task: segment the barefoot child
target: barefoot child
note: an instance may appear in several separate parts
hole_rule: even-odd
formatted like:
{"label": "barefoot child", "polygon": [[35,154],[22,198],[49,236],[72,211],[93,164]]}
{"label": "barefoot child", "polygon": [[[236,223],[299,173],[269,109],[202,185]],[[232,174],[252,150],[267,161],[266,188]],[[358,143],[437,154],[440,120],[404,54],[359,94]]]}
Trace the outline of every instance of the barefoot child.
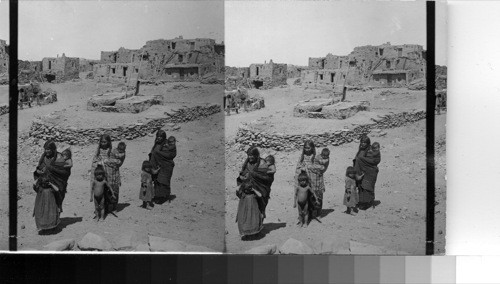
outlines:
{"label": "barefoot child", "polygon": [[143,161],[142,167],[141,180],[141,188],[139,198],[144,201],[141,207],[149,210],[154,206],[152,200],[154,196],[154,192],[153,181],[152,175],[156,175],[159,172],[160,168],[153,170],[152,165],[149,161]]}
{"label": "barefoot child", "polygon": [[308,225],[310,215],[310,211],[308,207],[309,196],[312,195],[316,197],[310,185],[310,182],[307,173],[303,170],[298,176],[298,184],[295,188],[294,204],[293,206],[294,208],[298,207],[299,219],[297,224],[302,227]]}
{"label": "barefoot child", "polygon": [[106,212],[105,211],[106,206],[105,205],[105,196],[106,192],[110,192],[111,195],[114,195],[113,191],[110,189],[105,177],[105,173],[104,169],[101,165],[97,165],[96,170],[95,168],[94,174],[95,178],[92,184],[91,191],[91,195],[90,202],[94,201],[95,207],[95,217],[98,221],[102,218],[104,221]]}
{"label": "barefoot child", "polygon": [[[349,166],[346,170],[345,185],[345,190],[344,199],[343,203],[347,208],[345,212],[347,214],[354,215],[357,213],[358,195],[358,191],[356,185],[356,172],[353,167]],[[361,175],[358,179],[362,179]]]}

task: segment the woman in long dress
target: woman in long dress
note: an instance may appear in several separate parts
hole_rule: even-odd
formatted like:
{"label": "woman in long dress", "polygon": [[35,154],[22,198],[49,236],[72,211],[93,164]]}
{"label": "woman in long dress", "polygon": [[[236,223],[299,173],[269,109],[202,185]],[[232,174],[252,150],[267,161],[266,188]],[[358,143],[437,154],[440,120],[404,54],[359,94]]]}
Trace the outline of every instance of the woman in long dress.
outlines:
{"label": "woman in long dress", "polygon": [[358,207],[365,210],[374,204],[375,196],[375,184],[377,179],[378,171],[379,171],[377,165],[381,162],[380,154],[376,155],[369,155],[371,144],[370,138],[366,135],[361,137],[360,142],[359,148],[354,160],[354,168],[356,172],[356,175],[360,176],[363,175],[362,180],[357,182],[358,189],[359,193],[359,198]]}
{"label": "woman in long dress", "polygon": [[[323,194],[325,190],[325,187],[323,175],[326,170],[326,167],[315,163],[316,152],[315,143],[311,140],[305,140],[303,147],[302,152],[296,167],[295,182],[296,186],[298,183],[298,176],[301,171],[306,171],[307,174],[311,183],[311,187],[316,196],[318,200],[311,200],[308,208],[311,208],[312,218],[321,218],[322,207],[323,203]],[[316,198],[311,195],[311,199]]]}
{"label": "woman in long dress", "polygon": [[260,158],[260,154],[257,148],[251,147],[247,152],[247,160],[244,164],[242,170],[238,179],[240,183],[240,187],[237,192],[237,195],[240,199],[238,205],[236,220],[241,237],[249,236],[257,234],[263,229],[263,220],[265,217],[265,212],[270,196],[272,177],[266,173],[268,167],[264,160]]}
{"label": "woman in long dress", "polygon": [[106,174],[106,178],[109,186],[112,191],[113,191],[115,198],[108,198],[109,210],[111,212],[116,210],[119,199],[119,189],[121,185],[121,180],[120,173],[119,169],[123,162],[122,160],[115,158],[111,155],[112,147],[111,137],[107,134],[103,134],[100,138],[98,147],[92,161],[91,170],[91,186],[94,180],[94,171],[98,164],[102,165]]}
{"label": "woman in long dress", "polygon": [[[56,201],[61,213],[63,210],[62,206],[67,190],[68,180],[71,174],[71,167],[65,167],[66,162],[62,154],[58,152],[55,142],[49,139],[44,145],[44,152],[41,156],[38,163],[37,167],[34,173],[35,181],[42,175],[46,175],[49,181],[57,186],[58,190],[55,194]],[[36,187],[37,183],[33,186]]]}
{"label": "woman in long dress", "polygon": [[173,170],[175,166],[174,159],[177,153],[175,144],[176,140],[172,135],[167,141],[166,131],[159,130],[156,134],[155,143],[150,153],[150,161],[154,169],[160,169],[156,177],[154,188],[154,200],[159,203],[166,201],[170,202],[171,196],[171,179],[173,174]]}

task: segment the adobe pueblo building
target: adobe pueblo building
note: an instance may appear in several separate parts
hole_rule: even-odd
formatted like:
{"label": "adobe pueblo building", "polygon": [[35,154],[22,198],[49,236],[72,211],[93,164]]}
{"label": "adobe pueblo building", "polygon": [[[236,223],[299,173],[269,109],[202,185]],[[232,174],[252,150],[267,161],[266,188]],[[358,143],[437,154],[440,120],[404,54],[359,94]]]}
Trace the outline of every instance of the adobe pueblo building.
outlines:
{"label": "adobe pueblo building", "polygon": [[230,90],[234,89],[241,84],[248,88],[263,89],[268,89],[288,84],[286,82],[288,74],[287,69],[287,64],[274,63],[271,59],[268,64],[266,61],[264,64],[252,64],[248,67],[226,67],[226,82],[230,87],[226,88]]}
{"label": "adobe pueblo building", "polygon": [[405,87],[417,80],[425,80],[426,57],[426,53],[422,46],[409,44],[399,45],[391,45],[389,42],[382,45],[376,46],[366,46],[356,47],[348,56],[340,56],[329,54],[325,57],[317,58],[309,58],[308,70],[302,71],[301,76],[302,85],[310,88],[323,89],[331,89],[337,84],[343,84],[345,78],[345,85],[350,86],[393,87]]}
{"label": "adobe pueblo building", "polygon": [[199,81],[205,77],[219,74],[223,74],[224,66],[224,43],[218,44],[212,39],[199,38],[195,39],[185,39],[180,37],[169,40],[162,39],[149,41],[140,49],[136,50],[121,48],[117,51],[102,51],[101,54],[100,64],[93,64],[94,77],[97,81],[117,83],[141,80],[160,81]]}

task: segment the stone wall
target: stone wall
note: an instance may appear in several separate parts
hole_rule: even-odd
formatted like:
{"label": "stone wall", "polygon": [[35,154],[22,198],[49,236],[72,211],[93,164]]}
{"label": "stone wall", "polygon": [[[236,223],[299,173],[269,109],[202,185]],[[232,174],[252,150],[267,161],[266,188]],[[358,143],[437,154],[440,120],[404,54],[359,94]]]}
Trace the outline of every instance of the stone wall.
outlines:
{"label": "stone wall", "polygon": [[67,128],[63,128],[55,125],[47,124],[41,121],[34,121],[31,126],[29,133],[30,137],[44,140],[53,139],[57,142],[64,142],[73,145],[84,145],[96,143],[101,135],[105,133],[109,134],[114,141],[125,140],[130,140],[145,136],[154,132],[159,128],[163,127],[168,123],[175,131],[181,127],[176,127],[175,124],[198,120],[220,112],[222,109],[220,105],[213,104],[206,106],[199,106],[181,109],[172,114],[165,113],[169,117],[152,120],[146,123],[138,123],[133,125],[110,128],[78,129],[73,127]]}
{"label": "stone wall", "polygon": [[404,126],[426,118],[426,112],[422,111],[406,112],[384,116],[372,124],[361,125],[351,130],[343,129],[328,133],[316,134],[307,134],[289,135],[278,133],[270,133],[254,131],[247,125],[240,126],[235,139],[232,143],[240,144],[244,150],[247,146],[256,146],[262,148],[269,148],[278,151],[290,151],[300,149],[306,139],[312,139],[317,147],[336,146],[346,143],[349,143],[360,138],[362,134],[367,134],[376,129],[386,129]]}

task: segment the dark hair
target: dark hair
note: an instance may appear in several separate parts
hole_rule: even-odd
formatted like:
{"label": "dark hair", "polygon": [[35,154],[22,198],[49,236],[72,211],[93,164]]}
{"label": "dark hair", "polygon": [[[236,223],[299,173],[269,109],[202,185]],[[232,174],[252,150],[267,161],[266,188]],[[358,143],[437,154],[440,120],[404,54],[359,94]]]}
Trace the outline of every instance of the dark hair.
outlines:
{"label": "dark hair", "polygon": [[308,139],[304,141],[303,147],[301,155],[300,162],[303,162],[304,160],[304,150],[306,146],[312,147],[311,148],[313,153],[311,159],[312,163],[313,162],[316,154],[316,149],[313,141]]}
{"label": "dark hair", "polygon": [[174,136],[170,136],[167,141],[169,142],[173,142],[171,141],[176,142],[176,138]]}
{"label": "dark hair", "polygon": [[247,194],[251,193],[252,191],[252,186],[250,182],[244,182],[242,185],[241,183],[240,190],[243,192]]}
{"label": "dark hair", "polygon": [[351,174],[356,174],[356,172],[354,168],[355,167],[350,166],[348,168],[347,166],[346,172],[346,176],[350,175]]}
{"label": "dark hair", "polygon": [[167,137],[166,132],[164,130],[160,129],[159,128],[156,134],[157,138],[158,136],[163,138],[166,139]]}
{"label": "dark hair", "polygon": [[300,181],[305,180],[309,182],[309,178],[308,174],[304,171],[302,170],[299,174],[297,180]]}
{"label": "dark hair", "polygon": [[271,162],[274,166],[275,162],[275,159],[273,155],[269,155],[264,159],[269,160],[267,159],[271,160]]}
{"label": "dark hair", "polygon": [[39,178],[39,185],[44,188],[50,187],[50,181],[48,175],[44,173],[45,174],[42,174]]}
{"label": "dark hair", "polygon": [[109,134],[102,134],[100,138],[99,137],[99,141],[97,149],[95,156],[96,157],[98,157],[100,155],[101,145],[101,141],[105,140],[107,143],[109,147],[107,150],[108,151],[107,155],[109,156],[112,149],[112,147],[111,138]]}
{"label": "dark hair", "polygon": [[360,145],[362,142],[366,142],[368,145],[369,146],[371,145],[371,141],[369,137],[365,134],[363,134],[360,138]]}
{"label": "dark hair", "polygon": [[374,142],[371,146],[372,147],[376,146],[380,148],[380,144],[378,142]]}
{"label": "dark hair", "polygon": [[325,147],[324,149],[323,147],[321,154],[324,154],[329,156],[330,154],[330,150],[329,149]]}
{"label": "dark hair", "polygon": [[55,153],[57,149],[55,142],[52,140],[50,139],[46,141],[44,145],[44,149],[48,149],[52,150]]}
{"label": "dark hair", "polygon": [[97,165],[94,171],[94,176],[96,176],[100,174],[104,175],[104,176],[106,175],[104,170],[103,166],[99,164],[100,165]]}
{"label": "dark hair", "polygon": [[142,166],[141,170],[142,169],[144,172],[145,168],[152,168],[152,166],[151,162],[146,160],[147,161],[143,161]]}
{"label": "dark hair", "polygon": [[124,148],[125,150],[126,146],[125,142],[121,141],[120,141],[117,146],[119,148]]}
{"label": "dark hair", "polygon": [[68,156],[69,160],[70,159],[72,158],[72,154],[70,149],[68,148],[69,149],[65,149],[61,154]]}
{"label": "dark hair", "polygon": [[260,153],[257,147],[253,146],[251,146],[247,151],[246,153],[249,155],[256,156],[258,158],[260,157]]}

